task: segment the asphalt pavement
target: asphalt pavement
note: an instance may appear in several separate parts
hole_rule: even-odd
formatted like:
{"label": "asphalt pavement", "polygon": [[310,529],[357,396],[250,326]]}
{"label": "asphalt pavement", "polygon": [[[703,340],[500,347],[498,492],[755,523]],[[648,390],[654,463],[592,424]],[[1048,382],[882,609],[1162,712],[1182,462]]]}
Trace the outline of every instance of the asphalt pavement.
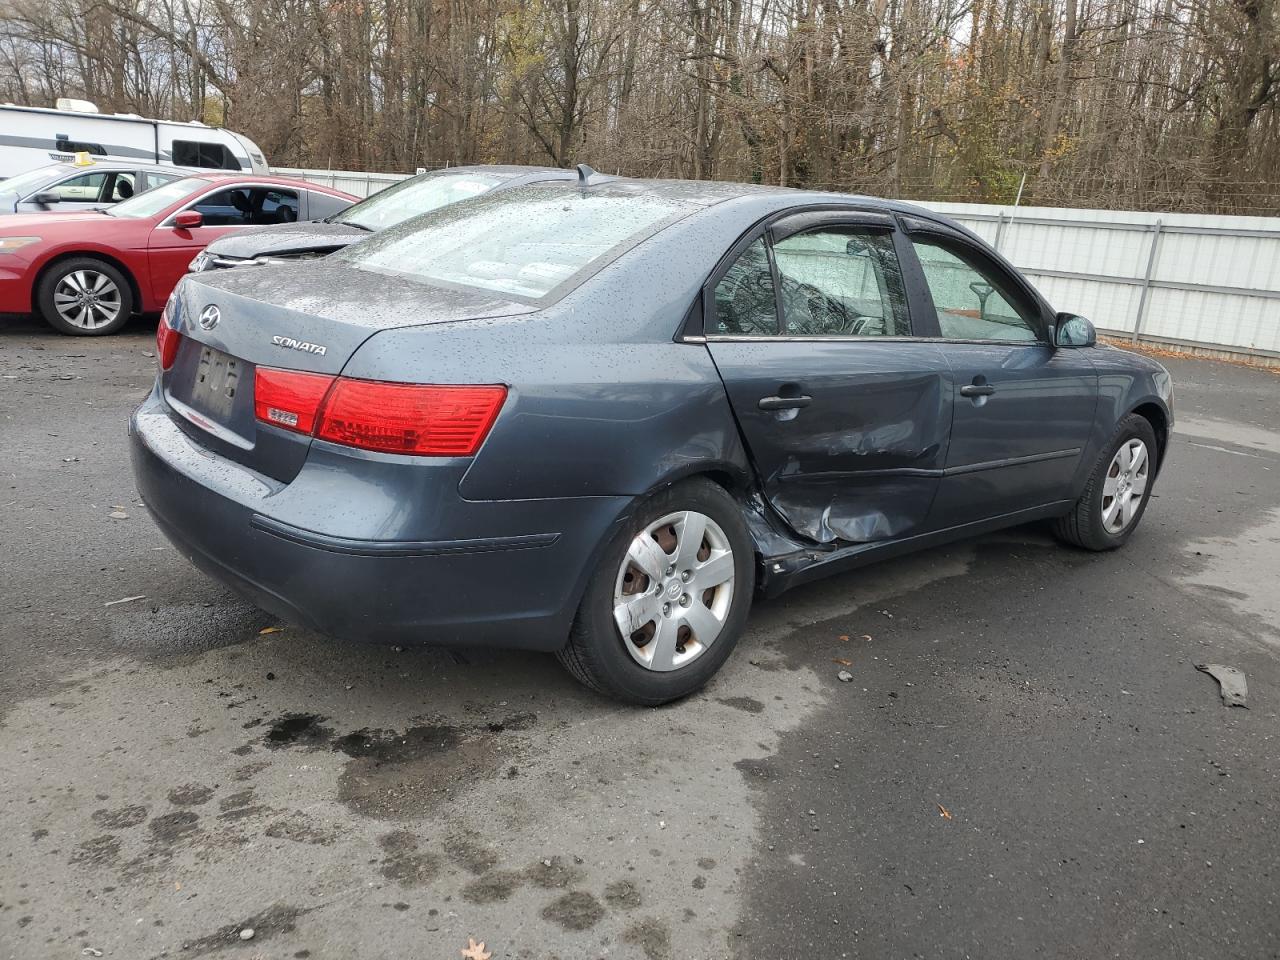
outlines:
{"label": "asphalt pavement", "polygon": [[[27,319],[0,319],[0,958],[362,958],[456,958],[474,937],[498,960],[510,958],[1216,958],[1280,958],[1280,375],[1207,360],[1167,360],[1178,393],[1176,442],[1141,528],[1124,551],[1098,556],[1058,546],[1041,527],[1022,528],[864,569],[756,605],[746,636],[720,676],[698,697],[655,711],[621,707],[580,690],[549,656],[347,645],[276,621],[193,569],[157,532],[133,488],[125,443],[126,419],[154,378],[154,325],[139,320],[111,339],[66,339]],[[1200,662],[1237,666],[1248,678],[1248,709],[1225,707]]]}

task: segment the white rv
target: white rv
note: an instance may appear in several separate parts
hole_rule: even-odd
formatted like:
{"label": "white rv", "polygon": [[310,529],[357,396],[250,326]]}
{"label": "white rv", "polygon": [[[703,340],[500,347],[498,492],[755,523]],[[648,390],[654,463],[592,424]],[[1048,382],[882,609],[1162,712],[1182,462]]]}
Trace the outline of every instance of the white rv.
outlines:
{"label": "white rv", "polygon": [[0,104],[0,180],[55,162],[69,161],[78,153],[87,153],[94,159],[129,162],[143,162],[177,166],[243,171],[265,175],[270,170],[259,147],[243,135],[197,122],[177,122],[149,119],[127,114],[100,114],[91,102],[59,98],[56,109],[17,106],[9,103]]}

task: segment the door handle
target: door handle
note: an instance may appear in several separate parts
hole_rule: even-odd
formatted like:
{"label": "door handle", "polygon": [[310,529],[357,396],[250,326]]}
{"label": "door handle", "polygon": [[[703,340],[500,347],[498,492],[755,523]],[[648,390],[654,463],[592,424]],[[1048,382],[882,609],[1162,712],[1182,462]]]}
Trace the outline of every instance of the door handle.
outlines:
{"label": "door handle", "polygon": [[959,392],[961,396],[968,397],[977,397],[990,396],[996,392],[995,386],[988,384],[969,384],[961,387]]}
{"label": "door handle", "polygon": [[758,409],[769,411],[799,409],[809,406],[812,402],[812,397],[802,395],[791,397],[773,396],[761,398],[758,402]]}

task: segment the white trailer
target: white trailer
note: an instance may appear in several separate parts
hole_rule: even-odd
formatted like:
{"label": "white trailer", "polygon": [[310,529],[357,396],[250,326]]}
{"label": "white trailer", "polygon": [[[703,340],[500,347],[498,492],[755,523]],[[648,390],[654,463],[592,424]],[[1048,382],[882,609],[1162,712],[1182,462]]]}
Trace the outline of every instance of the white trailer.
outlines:
{"label": "white trailer", "polygon": [[0,180],[51,163],[69,161],[78,153],[87,153],[94,159],[165,164],[173,166],[245,171],[260,174],[269,173],[267,162],[258,146],[243,135],[197,122],[178,122],[150,119],[128,114],[100,114],[92,103],[59,98],[56,109],[19,106],[9,103],[0,104]]}

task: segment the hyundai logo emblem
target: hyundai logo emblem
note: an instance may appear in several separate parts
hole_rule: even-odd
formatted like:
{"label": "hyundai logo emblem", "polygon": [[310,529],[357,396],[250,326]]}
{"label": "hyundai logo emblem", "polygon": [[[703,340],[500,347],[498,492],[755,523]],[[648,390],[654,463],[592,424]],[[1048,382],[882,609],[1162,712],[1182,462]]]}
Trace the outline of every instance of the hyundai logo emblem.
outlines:
{"label": "hyundai logo emblem", "polygon": [[199,326],[205,330],[211,330],[217,325],[220,319],[220,309],[215,305],[208,305],[200,313],[198,319]]}

